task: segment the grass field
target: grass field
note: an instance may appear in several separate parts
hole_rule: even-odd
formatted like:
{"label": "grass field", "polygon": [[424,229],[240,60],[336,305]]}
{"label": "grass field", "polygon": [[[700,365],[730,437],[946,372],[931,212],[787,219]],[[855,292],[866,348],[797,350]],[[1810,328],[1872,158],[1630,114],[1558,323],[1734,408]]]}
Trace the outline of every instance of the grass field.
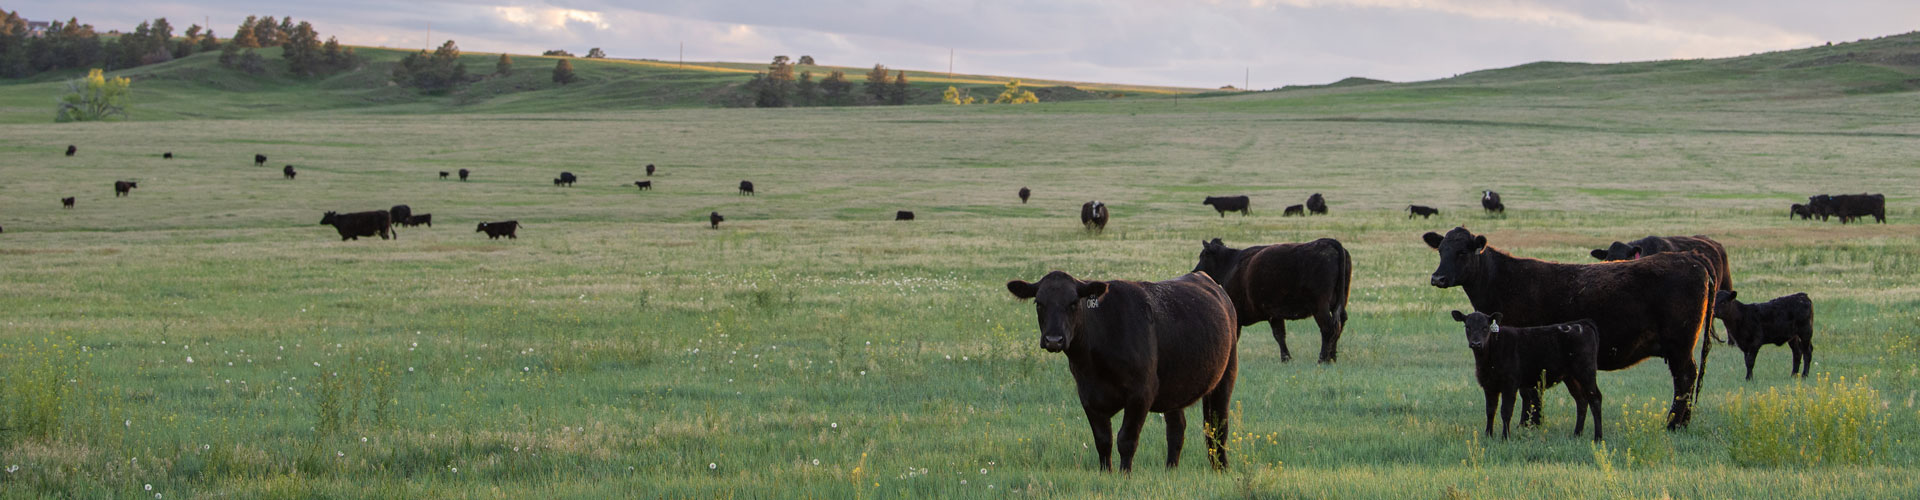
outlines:
{"label": "grass field", "polygon": [[[1913,186],[1920,185],[1920,103],[1913,92],[1862,93],[1749,79],[1643,87],[1590,75],[1553,84],[1535,80],[1311,90],[1225,97],[981,107],[420,114],[319,109],[214,121],[171,115],[122,123],[54,125],[7,115],[0,136],[0,497],[342,498],[655,497],[1663,498],[1899,498],[1919,495],[1920,237]],[[1446,312],[1468,307],[1463,293],[1426,285],[1437,259],[1417,236],[1463,224],[1516,254],[1577,263],[1605,243],[1655,234],[1710,234],[1730,249],[1736,288],[1752,299],[1805,291],[1817,302],[1814,379],[1789,379],[1787,348],[1767,347],[1751,382],[1742,380],[1738,350],[1716,347],[1692,428],[1662,431],[1670,382],[1660,361],[1602,375],[1608,446],[1569,436],[1573,405],[1559,389],[1546,396],[1546,424],[1503,441],[1480,436],[1482,404],[1460,328]],[[1096,279],[1167,279],[1191,269],[1203,238],[1241,245],[1337,237],[1354,255],[1353,315],[1338,364],[1283,363],[1265,324],[1245,329],[1228,472],[1208,471],[1194,424],[1182,469],[1144,466],[1129,476],[1099,473],[1063,357],[1039,350],[1031,305],[1011,299],[1002,284],[1059,269]],[[401,228],[399,241],[340,242],[320,213],[381,209],[401,202],[435,216],[438,228]],[[1812,193],[1885,192],[1891,223],[1847,225],[1787,220],[1785,206]],[[1104,236],[1085,236],[1073,216],[1087,199],[1108,201],[1115,217]],[[1317,191],[1329,197],[1332,216],[1283,219],[1278,210]],[[1216,217],[1201,197],[1249,193],[1255,215]],[[470,229],[476,221],[521,220],[520,239],[490,241]],[[1149,420],[1137,459],[1153,465],[1165,456],[1158,419]],[[1474,203],[1480,188],[1501,191],[1510,215],[1489,220]],[[1290,324],[1292,348],[1309,354],[1320,345],[1311,321]],[[650,193],[631,188],[647,162],[661,166]],[[1406,219],[1409,202],[1441,207],[1434,220]],[[437,170],[474,169],[472,182],[437,180]],[[139,180],[130,198],[112,197],[114,179]],[[582,177],[573,189],[548,183],[562,169]],[[733,193],[742,178],[759,185],[755,198]],[[718,231],[705,227],[708,210],[729,217]],[[918,222],[888,221],[900,209],[916,210]],[[297,165],[299,180],[281,180],[281,164]],[[1036,192],[1025,206],[1013,194],[1023,185]]]}

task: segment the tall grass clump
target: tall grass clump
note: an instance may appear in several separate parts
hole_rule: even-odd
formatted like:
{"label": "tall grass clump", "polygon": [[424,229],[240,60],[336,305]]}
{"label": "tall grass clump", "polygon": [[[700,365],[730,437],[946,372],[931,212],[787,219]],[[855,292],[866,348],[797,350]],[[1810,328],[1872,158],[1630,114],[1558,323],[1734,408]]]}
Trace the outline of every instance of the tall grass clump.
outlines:
{"label": "tall grass clump", "polygon": [[57,341],[49,339],[0,344],[0,447],[9,446],[19,437],[51,438],[61,430],[77,373],[83,373],[84,359],[70,338]]}
{"label": "tall grass clump", "polygon": [[1608,436],[1615,447],[1615,454],[1622,457],[1628,466],[1653,466],[1663,464],[1672,458],[1674,452],[1671,435],[1666,429],[1667,410],[1665,401],[1659,398],[1648,398],[1637,404],[1623,403],[1618,417],[1614,419],[1613,432]]}
{"label": "tall grass clump", "polygon": [[1727,408],[1730,458],[1736,463],[1749,466],[1781,466],[1854,465],[1870,463],[1878,456],[1885,443],[1886,416],[1878,393],[1861,378],[1849,382],[1844,376],[1836,381],[1823,374],[1816,381],[1787,389],[1771,388],[1764,392],[1741,392],[1730,396]]}

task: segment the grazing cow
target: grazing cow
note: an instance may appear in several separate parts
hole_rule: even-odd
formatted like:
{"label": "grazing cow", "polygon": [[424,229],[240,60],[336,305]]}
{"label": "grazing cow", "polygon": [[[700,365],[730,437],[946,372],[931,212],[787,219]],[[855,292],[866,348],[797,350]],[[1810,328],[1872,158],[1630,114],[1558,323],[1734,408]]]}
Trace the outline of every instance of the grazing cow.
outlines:
{"label": "grazing cow", "polygon": [[130,190],[138,187],[136,182],[130,181],[115,181],[114,185],[115,197],[130,196]]}
{"label": "grazing cow", "polygon": [[710,213],[710,229],[716,229],[719,224],[725,220],[723,216],[714,211]]}
{"label": "grazing cow", "polygon": [[557,186],[564,185],[571,187],[577,180],[577,176],[576,176],[570,172],[563,171],[558,178],[554,179],[553,183]]}
{"label": "grazing cow", "polygon": [[1490,215],[1497,213],[1504,215],[1504,206],[1498,193],[1491,190],[1484,190],[1481,200],[1481,204],[1486,213]]}
{"label": "grazing cow", "polygon": [[1807,205],[1809,211],[1813,217],[1817,217],[1823,222],[1828,220],[1833,213],[1833,209],[1832,205],[1833,201],[1831,195],[1822,194],[1820,195],[1810,196]]}
{"label": "grazing cow", "polygon": [[[1598,326],[1590,319],[1536,327],[1501,326],[1502,313],[1485,314],[1477,311],[1466,315],[1455,309],[1451,317],[1464,324],[1469,347],[1474,354],[1476,379],[1484,391],[1486,406],[1486,434],[1491,436],[1496,403],[1501,409],[1502,439],[1508,438],[1516,392],[1520,395],[1537,420],[1541,391],[1565,381],[1569,395],[1575,400],[1577,420],[1573,435],[1581,435],[1588,413],[1592,414],[1595,426],[1593,441],[1603,441],[1601,397],[1597,384]],[[1523,426],[1528,425],[1527,414],[1523,409]]]}
{"label": "grazing cow", "polygon": [[1237,196],[1215,197],[1210,196],[1203,199],[1203,205],[1211,205],[1218,212],[1220,217],[1224,217],[1224,213],[1228,211],[1236,211],[1241,212],[1243,216],[1250,215],[1250,197],[1243,195]]}
{"label": "grazing cow", "polygon": [[356,240],[360,237],[378,235],[384,240],[390,237],[397,240],[397,231],[393,231],[391,215],[386,211],[373,211],[344,214],[328,211],[324,215],[320,225],[333,225],[344,241],[351,240]]}
{"label": "grazing cow", "polygon": [[256,154],[254,159],[256,166],[264,166],[268,159],[265,155],[261,154]]}
{"label": "grazing cow", "polygon": [[470,173],[469,169],[463,168],[457,171],[458,176],[461,181],[467,181]]}
{"label": "grazing cow", "polygon": [[638,190],[651,190],[652,186],[652,181],[648,180],[649,181],[637,181],[633,183],[636,185]]}
{"label": "grazing cow", "polygon": [[1091,232],[1102,233],[1109,219],[1109,212],[1107,206],[1102,202],[1096,200],[1087,202],[1082,207],[1080,219],[1086,229]]}
{"label": "grazing cow", "polygon": [[167,160],[173,159],[174,156],[172,152],[167,152],[163,153],[163,159],[169,159]]}
{"label": "grazing cow", "polygon": [[283,177],[287,179],[293,179],[296,177],[297,173],[293,165],[285,165],[283,168]]}
{"label": "grazing cow", "polygon": [[656,166],[653,164],[648,164],[645,168],[646,175],[650,177],[653,176],[656,170]]}
{"label": "grazing cow", "polygon": [[73,208],[76,201],[76,197],[66,197],[61,199],[61,201],[63,208]]}
{"label": "grazing cow", "polygon": [[1200,401],[1209,460],[1215,470],[1227,467],[1225,440],[1228,434],[1230,397],[1237,375],[1236,343],[1240,334],[1234,308],[1225,291],[1204,273],[1192,273],[1162,282],[1112,281],[1081,281],[1062,271],[1052,271],[1036,283],[1009,281],[1006,288],[1017,298],[1034,300],[1043,350],[1066,354],[1080,401],[1092,431],[1101,469],[1111,470],[1112,416],[1124,410],[1118,438],[1122,472],[1130,471],[1141,432],[1149,412],[1162,413],[1167,432],[1168,468],[1177,467],[1185,436],[1184,408]]}
{"label": "grazing cow", "polygon": [[1790,219],[1796,216],[1803,220],[1807,220],[1811,218],[1813,214],[1807,205],[1795,203],[1791,205],[1789,215]]}
{"label": "grazing cow", "polygon": [[1018,192],[1018,196],[1024,205],[1026,204],[1031,194],[1031,190],[1026,187],[1022,187]]}
{"label": "grazing cow", "polygon": [[450,176],[450,172],[446,171],[440,171],[438,172],[440,180],[447,180]]}
{"label": "grazing cow", "polygon": [[1830,214],[1839,217],[1841,222],[1845,224],[1865,216],[1871,216],[1879,223],[1885,223],[1885,201],[1883,194],[1864,194],[1835,195],[1831,197]]}
{"label": "grazing cow", "polygon": [[1737,291],[1719,291],[1715,308],[1715,316],[1725,322],[1729,340],[1745,353],[1746,379],[1751,380],[1754,362],[1760,347],[1765,344],[1780,345],[1784,343],[1791,349],[1793,368],[1791,374],[1804,378],[1810,373],[1812,353],[1811,338],[1812,333],[1813,305],[1807,294],[1801,293],[1780,297],[1764,303],[1742,304],[1736,300]]}
{"label": "grazing cow", "polygon": [[1313,193],[1306,201],[1305,206],[1310,214],[1317,215],[1327,215],[1328,209],[1324,197],[1319,193]]}
{"label": "grazing cow", "polygon": [[[1707,257],[1693,252],[1662,253],[1627,261],[1586,264],[1563,264],[1513,256],[1487,244],[1487,238],[1459,226],[1443,236],[1433,232],[1424,233],[1423,240],[1438,252],[1440,262],[1429,282],[1439,288],[1463,287],[1475,311],[1504,313],[1505,320],[1516,326],[1540,326],[1591,318],[1599,328],[1599,369],[1622,370],[1652,356],[1665,359],[1675,388],[1668,421],[1669,430],[1686,426],[1711,343],[1699,340],[1712,337],[1712,300],[1717,290],[1712,264]],[[1537,420],[1537,411],[1530,408],[1522,425]],[[1696,345],[1701,349],[1698,363],[1689,353]]]}
{"label": "grazing cow", "polygon": [[739,183],[738,189],[739,195],[755,195],[755,189],[753,183],[749,181],[743,180]]}
{"label": "grazing cow", "polygon": [[1732,290],[1729,261],[1727,252],[1721,244],[1704,235],[1674,236],[1666,237],[1650,236],[1628,243],[1614,242],[1606,249],[1596,249],[1589,252],[1594,258],[1603,261],[1616,261],[1631,260],[1654,254],[1674,252],[1696,252],[1705,256],[1713,265],[1718,290]]}
{"label": "grazing cow", "polygon": [[416,227],[420,225],[425,225],[432,228],[432,219],[431,214],[419,214],[412,215],[402,220],[396,220],[397,223],[411,227]]}
{"label": "grazing cow", "polygon": [[1422,217],[1423,219],[1430,218],[1430,216],[1439,214],[1439,210],[1431,207],[1416,205],[1409,205],[1408,209],[1409,213],[1409,219],[1418,216]]}
{"label": "grazing cow", "polygon": [[910,221],[915,220],[915,214],[911,211],[907,211],[903,210],[901,211],[897,211],[895,221]]}
{"label": "grazing cow", "polygon": [[77,147],[73,145],[69,145],[65,152],[65,156],[70,157],[74,156],[77,152]]}
{"label": "grazing cow", "polygon": [[1298,216],[1304,216],[1305,212],[1304,205],[1290,205],[1285,208],[1283,212],[1283,217]]}
{"label": "grazing cow", "polygon": [[412,215],[410,206],[401,203],[390,208],[389,212],[392,220],[396,223],[403,223],[408,220]]}
{"label": "grazing cow", "polygon": [[491,222],[479,223],[475,232],[485,232],[490,240],[504,236],[510,239],[517,239],[516,231],[519,224],[516,219],[507,221]]}
{"label": "grazing cow", "polygon": [[1216,278],[1232,300],[1242,328],[1266,320],[1281,350],[1283,363],[1291,360],[1284,321],[1312,318],[1318,325],[1322,339],[1319,363],[1331,363],[1337,361],[1337,344],[1348,318],[1347,304],[1352,276],[1351,256],[1337,240],[1324,238],[1305,243],[1263,245],[1239,249],[1230,248],[1217,238],[1204,243],[1194,270]]}

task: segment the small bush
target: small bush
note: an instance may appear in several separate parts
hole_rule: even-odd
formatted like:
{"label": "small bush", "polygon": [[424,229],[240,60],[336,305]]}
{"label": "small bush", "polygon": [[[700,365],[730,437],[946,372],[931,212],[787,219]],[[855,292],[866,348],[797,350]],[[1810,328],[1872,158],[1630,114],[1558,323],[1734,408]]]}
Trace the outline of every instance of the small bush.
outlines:
{"label": "small bush", "polygon": [[1738,392],[1729,398],[1728,414],[1732,424],[1728,427],[1730,457],[1737,463],[1752,466],[1863,464],[1873,462],[1885,444],[1884,430],[1887,422],[1878,393],[1859,378],[1849,383],[1844,377],[1835,382],[1823,374],[1816,381],[1785,389],[1771,388],[1763,393]]}
{"label": "small bush", "polygon": [[73,389],[73,381],[83,370],[83,358],[70,339],[59,341],[44,339],[38,342],[0,344],[0,449],[8,448],[18,437],[51,438],[62,429]]}

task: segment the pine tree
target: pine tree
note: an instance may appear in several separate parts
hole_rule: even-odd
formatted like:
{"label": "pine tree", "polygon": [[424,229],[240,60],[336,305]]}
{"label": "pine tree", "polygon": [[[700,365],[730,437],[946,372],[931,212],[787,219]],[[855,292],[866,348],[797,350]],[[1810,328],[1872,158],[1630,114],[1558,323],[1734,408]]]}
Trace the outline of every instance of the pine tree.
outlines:
{"label": "pine tree", "polygon": [[865,90],[866,94],[870,95],[877,101],[884,101],[888,92],[889,84],[889,73],[883,65],[877,64],[873,68],[866,76]]}
{"label": "pine tree", "polygon": [[553,71],[551,80],[564,86],[578,80],[568,59],[560,59]]}
{"label": "pine tree", "polygon": [[509,55],[502,52],[496,64],[496,75],[505,76],[511,75],[513,63]]}
{"label": "pine tree", "polygon": [[813,78],[812,74],[809,70],[808,72],[802,72],[796,84],[795,99],[796,103],[801,106],[810,106],[817,105],[819,90]]}
{"label": "pine tree", "polygon": [[908,80],[903,71],[898,71],[896,75],[889,93],[889,103],[895,105],[902,105],[906,104],[909,94],[910,89]]}
{"label": "pine tree", "polygon": [[230,43],[237,44],[239,48],[255,48],[260,47],[260,43],[254,32],[254,27],[257,23],[255,16],[250,16],[236,29],[236,33]]}
{"label": "pine tree", "polygon": [[209,52],[220,48],[220,41],[211,29],[208,29],[199,41],[199,52]]}
{"label": "pine tree", "polygon": [[843,71],[834,70],[827,78],[823,80],[820,86],[825,101],[829,104],[843,104],[854,86],[847,78]]}

